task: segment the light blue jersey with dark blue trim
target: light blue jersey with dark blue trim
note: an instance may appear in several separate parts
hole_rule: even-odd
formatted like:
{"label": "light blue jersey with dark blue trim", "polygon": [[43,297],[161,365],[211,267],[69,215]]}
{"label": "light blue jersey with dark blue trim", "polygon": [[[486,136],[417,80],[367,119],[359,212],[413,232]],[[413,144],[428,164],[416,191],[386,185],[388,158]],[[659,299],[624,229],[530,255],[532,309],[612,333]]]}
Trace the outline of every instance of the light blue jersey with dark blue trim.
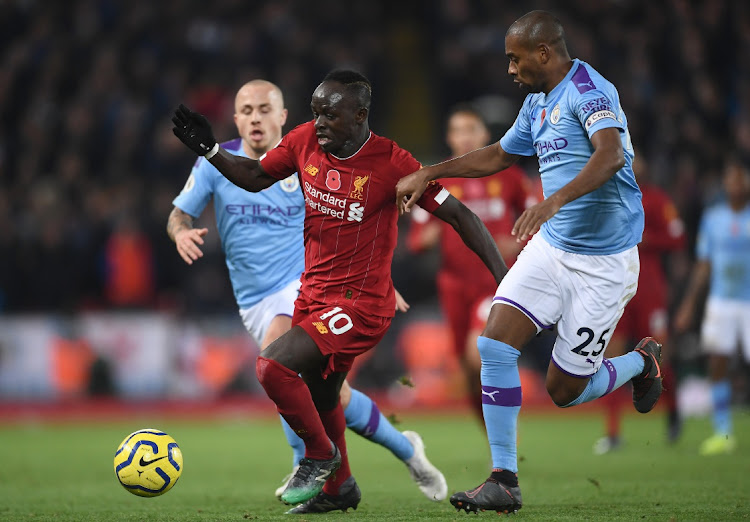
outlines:
{"label": "light blue jersey with dark blue trim", "polygon": [[[193,217],[200,215],[212,197],[218,229],[235,297],[240,308],[248,308],[267,296],[284,288],[292,281],[299,278],[304,268],[303,225],[305,212],[303,196],[297,174],[291,176],[257,193],[249,192],[234,185],[223,176],[208,161],[201,157],[196,162],[183,190],[173,201],[174,205]],[[229,152],[247,158],[239,138],[221,145]]]}
{"label": "light blue jersey with dark blue trim", "polygon": [[725,299],[740,300],[750,302],[750,205],[735,213],[727,203],[721,203],[710,208],[702,215],[696,247],[697,259],[711,262],[710,287],[709,296]]}
{"label": "light blue jersey with dark blue trim", "polygon": [[622,252],[640,243],[644,224],[644,213],[641,201],[641,193],[632,170],[633,150],[627,126],[627,119],[620,105],[619,95],[615,87],[585,62],[575,59],[569,73],[549,94],[535,93],[527,96],[514,124],[500,140],[501,147],[509,154],[538,157],[543,191],[546,198],[574,179],[589,160],[594,150],[590,139],[596,131],[607,128],[616,128],[620,131],[625,157],[625,166],[598,189],[563,206],[554,217],[542,225],[540,233],[552,245],[565,251],[590,255],[604,255]]}

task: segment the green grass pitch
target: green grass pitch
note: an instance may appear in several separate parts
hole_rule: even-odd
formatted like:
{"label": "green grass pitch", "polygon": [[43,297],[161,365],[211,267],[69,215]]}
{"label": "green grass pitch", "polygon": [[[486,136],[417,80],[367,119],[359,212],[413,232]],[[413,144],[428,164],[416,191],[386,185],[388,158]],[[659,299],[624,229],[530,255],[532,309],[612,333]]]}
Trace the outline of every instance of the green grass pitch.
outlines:
{"label": "green grass pitch", "polygon": [[[148,418],[112,423],[11,424],[0,427],[0,521],[197,521],[290,520],[285,507],[273,497],[273,491],[291,467],[291,457],[276,418],[265,416],[259,419],[208,419],[204,421]],[[735,427],[739,443],[734,455],[706,458],[697,456],[698,443],[711,432],[708,420],[687,420],[681,440],[673,447],[664,442],[664,416],[657,412],[644,416],[628,415],[623,422],[626,444],[618,453],[597,457],[592,455],[591,446],[603,429],[600,417],[571,411],[551,414],[521,413],[519,440],[520,474],[524,506],[515,519],[548,521],[615,520],[694,521],[750,519],[750,417],[746,411],[735,412]],[[406,468],[387,451],[349,432],[347,436],[353,472],[364,494],[357,511],[297,517],[301,520],[383,520],[388,522],[422,520],[474,520],[474,516],[456,512],[447,501],[436,504],[425,499],[410,479]],[[404,414],[398,427],[421,432],[431,460],[446,473],[450,491],[472,487],[488,476],[490,455],[478,423],[469,416]],[[129,432],[148,427],[162,428],[176,438],[184,454],[185,470],[178,484],[162,498],[139,498],[125,491],[115,479],[112,463],[115,448]],[[479,518],[497,517],[495,512],[480,513]]]}

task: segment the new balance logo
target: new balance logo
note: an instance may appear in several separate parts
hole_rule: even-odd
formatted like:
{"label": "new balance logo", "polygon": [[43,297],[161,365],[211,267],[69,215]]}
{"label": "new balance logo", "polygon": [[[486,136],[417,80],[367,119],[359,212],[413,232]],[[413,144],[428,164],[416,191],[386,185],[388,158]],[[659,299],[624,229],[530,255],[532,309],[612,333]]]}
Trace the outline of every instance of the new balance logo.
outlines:
{"label": "new balance logo", "polygon": [[314,480],[325,483],[331,473],[331,470],[321,470],[320,474]]}
{"label": "new balance logo", "polygon": [[486,395],[491,398],[493,402],[496,402],[496,400],[494,396],[495,394],[499,393],[499,390],[496,390],[492,392],[489,392],[489,393],[483,390],[482,389],[482,394],[485,395]]}
{"label": "new balance logo", "polygon": [[349,221],[354,221],[361,222],[363,217],[364,207],[359,203],[352,203],[349,208],[349,211],[347,219]]}

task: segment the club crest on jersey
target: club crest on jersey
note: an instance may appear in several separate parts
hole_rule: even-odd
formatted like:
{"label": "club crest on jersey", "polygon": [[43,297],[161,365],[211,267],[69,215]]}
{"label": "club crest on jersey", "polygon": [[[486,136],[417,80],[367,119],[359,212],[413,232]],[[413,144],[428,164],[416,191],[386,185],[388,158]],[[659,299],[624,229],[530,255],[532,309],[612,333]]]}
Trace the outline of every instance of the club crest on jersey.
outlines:
{"label": "club crest on jersey", "polygon": [[558,123],[560,119],[560,112],[561,114],[559,103],[554,106],[554,107],[550,115],[550,123],[554,125]]}
{"label": "club crest on jersey", "polygon": [[327,188],[332,191],[338,191],[341,187],[341,176],[338,170],[328,170],[326,177],[326,181],[325,183]]}
{"label": "club crest on jersey", "polygon": [[311,164],[307,164],[303,170],[311,176],[313,177],[316,176],[319,171],[319,169]]}
{"label": "club crest on jersey", "polygon": [[354,189],[349,193],[349,198],[353,199],[362,200],[364,187],[368,180],[370,176],[357,176],[354,180]]}
{"label": "club crest on jersey", "polygon": [[292,193],[296,191],[299,187],[299,181],[296,174],[284,179],[280,181],[280,185],[283,191],[288,193]]}

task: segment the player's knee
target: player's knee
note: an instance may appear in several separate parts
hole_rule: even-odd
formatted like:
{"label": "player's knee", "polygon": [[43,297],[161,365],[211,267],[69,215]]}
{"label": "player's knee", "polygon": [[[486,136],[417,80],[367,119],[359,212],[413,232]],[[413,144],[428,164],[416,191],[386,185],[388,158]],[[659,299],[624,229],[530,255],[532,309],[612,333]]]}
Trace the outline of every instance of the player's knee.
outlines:
{"label": "player's knee", "polygon": [[261,385],[263,385],[268,376],[268,370],[270,363],[270,361],[264,357],[258,356],[256,360],[256,375]]}
{"label": "player's knee", "polygon": [[[261,385],[265,388],[268,383],[275,380],[278,380],[280,376],[279,374],[281,369],[280,364],[271,359],[259,355],[256,360],[256,375]],[[281,377],[283,377],[283,370],[282,373]]]}
{"label": "player's knee", "polygon": [[561,408],[567,407],[579,396],[569,390],[549,382],[546,382],[546,388],[548,393],[555,405]]}

